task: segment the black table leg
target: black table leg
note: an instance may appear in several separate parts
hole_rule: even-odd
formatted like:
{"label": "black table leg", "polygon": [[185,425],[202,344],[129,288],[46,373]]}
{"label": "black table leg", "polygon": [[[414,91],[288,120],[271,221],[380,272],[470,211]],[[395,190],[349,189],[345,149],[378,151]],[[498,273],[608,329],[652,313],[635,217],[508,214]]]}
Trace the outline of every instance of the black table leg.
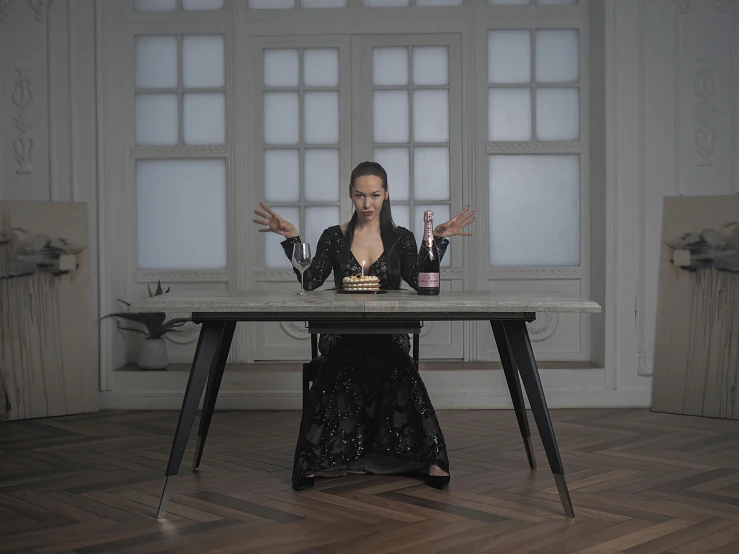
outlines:
{"label": "black table leg", "polygon": [[236,325],[236,321],[227,321],[225,327],[221,343],[219,347],[216,362],[210,369],[200,421],[197,441],[195,451],[193,458],[192,469],[197,471],[201,461],[205,443],[215,406],[218,394],[229,353],[234,332]]}
{"label": "black table leg", "polygon": [[523,439],[527,457],[529,464],[532,469],[536,469],[536,462],[534,456],[531,437],[521,385],[518,376],[518,371],[511,357],[510,349],[502,321],[491,320],[490,322],[503,368],[521,435]]}
{"label": "black table leg", "polygon": [[157,520],[166,516],[166,509],[169,499],[169,478],[178,472],[207,378],[212,367],[216,362],[220,347],[224,337],[227,321],[218,321],[210,322],[206,321],[202,325],[179,416],[165,475],[164,484],[157,513]]}
{"label": "black table leg", "polygon": [[513,362],[519,369],[548,460],[560,497],[565,512],[568,517],[574,518],[574,512],[566,482],[562,463],[552,424],[549,413],[525,322],[521,321],[505,321],[503,324],[511,351]]}

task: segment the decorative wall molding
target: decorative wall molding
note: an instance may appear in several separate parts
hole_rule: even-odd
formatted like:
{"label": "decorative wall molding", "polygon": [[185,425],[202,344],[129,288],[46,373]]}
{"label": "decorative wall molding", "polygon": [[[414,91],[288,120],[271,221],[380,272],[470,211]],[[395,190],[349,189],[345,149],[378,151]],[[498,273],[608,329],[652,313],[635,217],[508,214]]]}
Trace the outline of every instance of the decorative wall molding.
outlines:
{"label": "decorative wall molding", "polygon": [[711,125],[711,121],[716,117],[716,109],[710,100],[716,92],[716,87],[714,77],[714,71],[711,65],[713,59],[709,57],[698,57],[699,68],[695,72],[694,92],[702,101],[695,107],[695,115],[700,124],[694,131],[694,138],[699,159],[697,166],[713,166],[712,156],[715,150],[714,146],[715,130]]}
{"label": "decorative wall molding", "polygon": [[542,342],[551,337],[555,332],[558,326],[559,320],[559,315],[555,313],[537,313],[537,318],[534,322],[527,323],[528,330],[531,342]]}
{"label": "decorative wall molding", "polygon": [[[693,3],[697,2],[697,0],[672,0],[673,4],[675,4],[679,9],[681,13],[686,14],[690,12],[693,7]],[[724,14],[728,14],[730,11],[732,5],[738,2],[738,0],[715,0],[717,9]]]}
{"label": "decorative wall molding", "polygon": [[[647,358],[646,347],[646,312],[645,299],[647,295],[645,274],[647,265],[646,250],[646,157],[645,153],[646,143],[646,120],[645,116],[646,92],[645,80],[646,76],[646,63],[645,56],[641,55],[639,61],[639,89],[637,110],[638,114],[638,179],[637,186],[639,198],[638,205],[638,232],[639,256],[637,262],[636,304],[636,314],[637,376],[648,377],[652,375],[653,370]],[[639,42],[639,51],[644,52],[645,34],[643,4],[640,15]],[[680,68],[674,67],[676,81],[674,89],[676,96],[680,95],[678,72]],[[677,117],[679,110],[675,109],[675,128],[679,129]],[[675,66],[677,64],[679,49],[674,49]],[[673,39],[678,40],[674,34]],[[676,180],[676,187],[679,187]]]}
{"label": "decorative wall molding", "polygon": [[225,156],[230,152],[227,147],[189,147],[183,146],[161,147],[154,147],[141,146],[137,147],[132,147],[130,151],[131,158],[159,157],[163,155],[178,157],[176,156],[184,157],[210,155]]}
{"label": "decorative wall molding", "polygon": [[263,280],[280,279],[292,279],[296,277],[292,269],[281,269],[275,268],[277,269],[254,270],[252,274],[255,280],[259,281]]}
{"label": "decorative wall molding", "polygon": [[230,282],[230,276],[228,270],[214,271],[209,271],[137,271],[134,275],[134,282],[139,283],[155,283],[160,280],[167,283],[178,282]]}
{"label": "decorative wall molding", "polygon": [[527,142],[519,143],[505,143],[487,142],[486,147],[486,154],[493,154],[503,152],[507,152],[516,151],[514,152],[526,151],[537,152],[546,151],[579,153],[582,148],[582,143],[578,142],[547,142],[531,143]]}
{"label": "decorative wall molding", "polygon": [[717,0],[717,3],[719,11],[724,14],[728,14],[733,4],[739,3],[739,0]]}
{"label": "decorative wall molding", "polygon": [[488,279],[513,278],[526,278],[549,279],[565,279],[569,278],[580,279],[584,278],[584,273],[582,267],[570,268],[548,268],[526,267],[500,267],[488,269]]}
{"label": "decorative wall molding", "polygon": [[683,14],[689,13],[692,9],[692,4],[694,0],[672,0],[673,4],[677,6]]}
{"label": "decorative wall molding", "polygon": [[291,321],[289,322],[280,322],[279,325],[283,332],[288,336],[293,339],[298,340],[307,340],[311,337],[304,323]]}
{"label": "decorative wall molding", "polygon": [[14,5],[13,0],[0,0],[0,23],[4,23],[9,16],[10,12],[13,11]]}
{"label": "decorative wall molding", "polygon": [[17,74],[12,95],[12,100],[19,110],[13,119],[18,133],[12,142],[15,154],[15,160],[17,164],[16,173],[20,175],[29,175],[33,173],[32,163],[33,159],[34,138],[28,134],[33,126],[33,119],[28,115],[28,111],[33,105],[32,83],[29,77],[30,68],[23,66],[14,68]]}
{"label": "decorative wall molding", "polygon": [[[46,22],[48,13],[51,7],[53,0],[29,0],[29,5],[34,14],[37,21],[42,23]],[[8,19],[9,15],[14,9],[14,0],[0,0],[0,23],[4,23]]]}
{"label": "decorative wall molding", "polygon": [[47,17],[48,12],[51,7],[53,0],[29,0],[29,4],[35,15],[35,19],[39,22],[45,22]]}

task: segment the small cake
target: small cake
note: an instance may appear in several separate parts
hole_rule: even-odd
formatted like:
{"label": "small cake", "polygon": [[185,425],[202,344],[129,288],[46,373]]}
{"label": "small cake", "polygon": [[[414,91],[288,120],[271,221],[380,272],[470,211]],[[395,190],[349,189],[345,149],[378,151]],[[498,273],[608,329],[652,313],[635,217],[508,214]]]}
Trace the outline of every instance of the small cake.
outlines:
{"label": "small cake", "polygon": [[343,278],[342,283],[342,290],[349,291],[356,291],[375,292],[380,290],[380,283],[378,277],[369,275],[365,276],[356,275],[358,276],[348,276]]}

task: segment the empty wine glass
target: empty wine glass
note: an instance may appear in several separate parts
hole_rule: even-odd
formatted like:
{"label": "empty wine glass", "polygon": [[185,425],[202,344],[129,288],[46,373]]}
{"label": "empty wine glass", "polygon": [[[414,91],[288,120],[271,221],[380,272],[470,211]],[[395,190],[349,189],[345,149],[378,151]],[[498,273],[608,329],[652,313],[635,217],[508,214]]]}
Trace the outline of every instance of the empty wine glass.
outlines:
{"label": "empty wine glass", "polygon": [[295,295],[305,295],[303,279],[305,270],[311,265],[312,260],[311,249],[309,243],[296,243],[293,248],[292,261],[292,265],[301,273],[301,291]]}

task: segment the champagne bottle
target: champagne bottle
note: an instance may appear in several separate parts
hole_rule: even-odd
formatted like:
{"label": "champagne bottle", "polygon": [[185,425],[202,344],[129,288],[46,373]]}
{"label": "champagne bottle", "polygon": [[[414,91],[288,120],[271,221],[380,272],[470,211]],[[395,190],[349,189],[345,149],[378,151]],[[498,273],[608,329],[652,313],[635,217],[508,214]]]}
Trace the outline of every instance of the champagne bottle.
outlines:
{"label": "champagne bottle", "polygon": [[423,239],[418,254],[418,286],[417,293],[420,295],[439,295],[440,291],[440,265],[439,252],[433,237],[433,212],[428,210],[424,212],[424,230]]}

